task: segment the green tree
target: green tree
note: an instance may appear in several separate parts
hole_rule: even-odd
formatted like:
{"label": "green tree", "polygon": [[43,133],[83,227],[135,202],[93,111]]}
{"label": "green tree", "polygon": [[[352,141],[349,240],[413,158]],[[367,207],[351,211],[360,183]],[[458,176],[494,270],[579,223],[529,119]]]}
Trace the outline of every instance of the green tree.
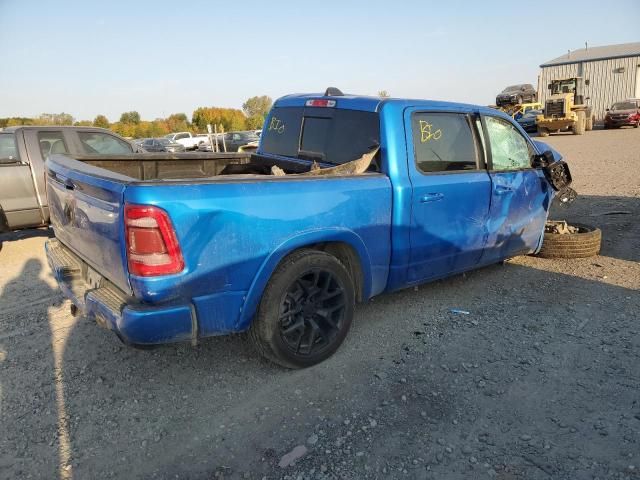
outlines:
{"label": "green tree", "polygon": [[248,118],[247,118],[245,123],[246,125],[245,129],[252,130],[261,129],[263,126],[265,119],[266,118],[261,115],[255,115]]}
{"label": "green tree", "polygon": [[77,126],[93,126],[93,122],[89,120],[79,120],[81,121],[77,121],[72,125]]}
{"label": "green tree", "polygon": [[264,95],[262,96],[255,96],[248,99],[243,103],[242,107],[243,111],[248,118],[261,116],[264,120],[272,106],[272,99],[268,96]]}
{"label": "green tree", "polygon": [[136,124],[140,123],[141,120],[140,115],[137,111],[128,111],[130,112],[125,112],[121,114],[120,119],[120,123],[131,124]]}
{"label": "green tree", "polygon": [[43,125],[73,125],[74,119],[71,115],[63,112],[58,114],[46,113],[42,114],[34,120],[36,124]]}
{"label": "green tree", "polygon": [[243,130],[246,128],[246,118],[242,111],[235,109],[211,107],[200,107],[193,112],[192,119],[192,123],[202,131],[205,131],[208,124],[217,126],[218,130],[224,129],[225,132]]}
{"label": "green tree", "polygon": [[106,116],[99,114],[101,115],[97,115],[93,121],[93,126],[101,128],[108,128],[110,127],[110,123]]}
{"label": "green tree", "polygon": [[191,131],[191,126],[188,121],[186,114],[182,113],[174,113],[162,121],[164,121],[169,132]]}

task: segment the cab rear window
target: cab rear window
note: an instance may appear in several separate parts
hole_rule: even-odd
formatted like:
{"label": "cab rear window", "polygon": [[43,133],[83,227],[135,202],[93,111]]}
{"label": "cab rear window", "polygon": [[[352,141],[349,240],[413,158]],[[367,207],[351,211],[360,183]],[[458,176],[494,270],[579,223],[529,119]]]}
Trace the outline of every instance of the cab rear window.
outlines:
{"label": "cab rear window", "polygon": [[379,145],[379,119],[377,113],[353,110],[317,107],[275,107],[272,112],[261,138],[261,150],[268,153],[303,159],[315,160],[333,164],[341,164],[358,159],[374,146]]}

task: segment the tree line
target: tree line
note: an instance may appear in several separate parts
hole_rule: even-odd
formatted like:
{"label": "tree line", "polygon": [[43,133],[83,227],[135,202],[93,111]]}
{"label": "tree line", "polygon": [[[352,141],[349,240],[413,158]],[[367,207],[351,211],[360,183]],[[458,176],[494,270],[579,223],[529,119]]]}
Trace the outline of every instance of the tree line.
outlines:
{"label": "tree line", "polygon": [[68,113],[53,114],[46,113],[34,118],[24,117],[14,117],[0,118],[0,128],[23,125],[62,125],[91,126],[109,129],[124,137],[138,138],[159,137],[172,132],[187,131],[194,133],[206,132],[208,124],[217,127],[218,131],[227,131],[249,130],[262,128],[265,119],[272,105],[272,100],[268,95],[250,97],[242,106],[242,110],[230,108],[210,107],[199,107],[193,113],[190,121],[185,113],[174,113],[165,118],[160,118],[150,121],[142,120],[138,111],[131,111],[122,113],[118,121],[112,122],[104,115],[98,115],[92,120],[83,120],[77,121]]}

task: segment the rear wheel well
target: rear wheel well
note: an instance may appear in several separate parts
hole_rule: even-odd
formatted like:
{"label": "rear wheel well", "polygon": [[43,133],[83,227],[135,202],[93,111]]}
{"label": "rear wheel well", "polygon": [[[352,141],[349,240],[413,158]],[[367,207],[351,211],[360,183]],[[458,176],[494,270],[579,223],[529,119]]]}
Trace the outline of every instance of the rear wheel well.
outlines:
{"label": "rear wheel well", "polygon": [[338,259],[346,268],[353,282],[355,290],[355,298],[357,302],[363,301],[364,275],[363,277],[362,267],[359,255],[353,247],[347,243],[343,242],[325,242],[304,246],[294,250],[310,249],[322,251],[331,255]]}

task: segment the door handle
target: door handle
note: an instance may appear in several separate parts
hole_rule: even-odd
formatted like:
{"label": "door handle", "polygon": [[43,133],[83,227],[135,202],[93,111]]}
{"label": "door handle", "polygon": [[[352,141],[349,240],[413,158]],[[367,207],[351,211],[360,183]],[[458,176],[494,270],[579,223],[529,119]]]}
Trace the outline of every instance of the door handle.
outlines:
{"label": "door handle", "polygon": [[505,186],[499,185],[498,184],[495,188],[495,191],[497,195],[504,195],[509,193],[513,193],[513,188]]}
{"label": "door handle", "polygon": [[438,201],[443,199],[444,198],[444,194],[437,192],[439,193],[429,193],[424,195],[420,198],[420,202],[423,203]]}

